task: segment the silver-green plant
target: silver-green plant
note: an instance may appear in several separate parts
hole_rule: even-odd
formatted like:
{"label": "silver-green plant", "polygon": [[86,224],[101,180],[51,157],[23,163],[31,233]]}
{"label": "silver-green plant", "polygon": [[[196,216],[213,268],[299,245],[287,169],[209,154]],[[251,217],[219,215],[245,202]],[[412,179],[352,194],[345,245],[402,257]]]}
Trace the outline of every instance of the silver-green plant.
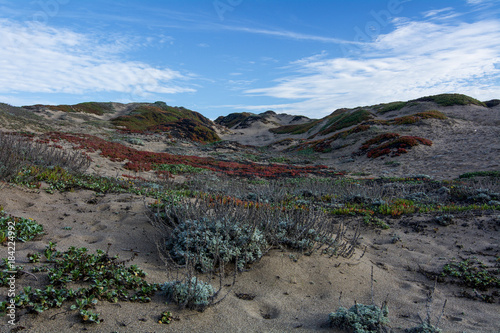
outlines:
{"label": "silver-green plant", "polygon": [[341,306],[337,311],[330,314],[329,319],[331,326],[342,329],[349,330],[355,333],[369,333],[384,332],[389,321],[387,304],[385,303],[380,307],[373,305],[356,304],[348,309]]}
{"label": "silver-green plant", "polygon": [[172,258],[179,264],[184,265],[191,261],[200,272],[209,272],[213,270],[220,264],[226,264],[232,262],[236,262],[237,268],[241,271],[248,264],[252,263],[261,258],[269,246],[263,234],[259,229],[250,227],[244,223],[239,221],[233,221],[223,218],[219,220],[215,220],[205,217],[195,220],[187,220],[182,222],[176,226],[172,233],[172,237],[166,240],[166,246]]}
{"label": "silver-green plant", "polygon": [[161,289],[171,301],[181,306],[202,311],[214,302],[217,293],[213,286],[200,280],[196,277],[193,277],[186,281],[173,281],[167,282],[160,286]]}

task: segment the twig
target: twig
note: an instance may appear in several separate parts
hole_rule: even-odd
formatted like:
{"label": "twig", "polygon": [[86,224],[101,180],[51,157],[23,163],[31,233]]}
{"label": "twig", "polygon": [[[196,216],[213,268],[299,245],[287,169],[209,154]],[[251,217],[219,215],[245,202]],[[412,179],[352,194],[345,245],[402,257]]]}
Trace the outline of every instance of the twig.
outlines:
{"label": "twig", "polygon": [[443,317],[446,305],[447,305],[447,299],[446,299],[443,305],[443,306],[441,314],[438,319],[435,328],[436,326],[436,330],[438,328],[442,317]]}
{"label": "twig", "polygon": [[36,277],[34,274],[33,274],[29,272],[22,270],[19,271],[26,274],[27,274],[35,278],[36,281],[38,281],[37,275]]}
{"label": "twig", "polygon": [[372,265],[371,270],[371,304],[375,304],[374,301],[374,269]]}

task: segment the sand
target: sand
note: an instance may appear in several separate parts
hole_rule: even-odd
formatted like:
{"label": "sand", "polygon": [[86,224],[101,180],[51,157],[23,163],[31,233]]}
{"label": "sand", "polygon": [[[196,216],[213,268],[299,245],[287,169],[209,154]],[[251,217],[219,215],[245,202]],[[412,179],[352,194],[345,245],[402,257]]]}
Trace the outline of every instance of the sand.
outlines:
{"label": "sand", "polygon": [[[478,216],[469,213],[459,217],[455,224],[445,227],[437,225],[429,215],[386,219],[392,229],[386,230],[363,229],[361,244],[354,258],[349,260],[321,255],[306,256],[278,250],[271,251],[249,270],[238,275],[236,285],[224,301],[202,313],[188,310],[179,310],[175,304],[166,305],[164,296],[157,294],[150,303],[142,304],[121,302],[117,305],[100,301],[95,310],[104,321],[97,325],[81,324],[75,311],[68,311],[71,304],[38,315],[18,313],[19,318],[18,327],[24,327],[23,332],[186,332],[288,332],[335,331],[327,326],[328,314],[339,307],[339,297],[342,292],[341,305],[349,307],[356,303],[371,304],[370,271],[374,268],[374,302],[380,304],[386,299],[389,306],[391,325],[395,332],[419,324],[418,314],[425,318],[427,294],[435,283],[421,272],[426,271],[437,272],[448,259],[472,255],[485,256],[498,254],[500,241],[500,222],[496,215],[485,212]],[[110,194],[96,197],[95,193],[85,190],[50,194],[7,185],[2,191],[1,202],[7,212],[16,216],[31,217],[43,225],[46,233],[41,239],[26,243],[17,243],[16,258],[18,264],[27,264],[27,252],[43,250],[49,241],[56,242],[59,249],[66,249],[70,246],[85,247],[91,250],[107,248],[111,244],[110,253],[126,260],[135,252],[139,255],[132,261],[148,273],[148,282],[163,283],[169,275],[159,257],[153,240],[155,231],[146,215],[143,197],[127,194]],[[439,283],[434,294],[432,314],[439,317],[445,299],[447,304],[440,326],[444,332],[497,332],[500,328],[499,304],[490,304],[460,297],[460,286]],[[160,313],[167,310],[172,311],[177,320],[168,325],[158,324]],[[42,282],[26,275],[16,282],[19,289],[26,285],[36,285]],[[1,332],[8,332],[10,327],[2,317]],[[241,293],[254,296],[253,300],[240,299],[236,296]],[[391,240],[396,232],[402,240],[394,244]],[[347,223],[353,225],[359,221],[352,217]],[[415,232],[415,224],[421,227]]]}

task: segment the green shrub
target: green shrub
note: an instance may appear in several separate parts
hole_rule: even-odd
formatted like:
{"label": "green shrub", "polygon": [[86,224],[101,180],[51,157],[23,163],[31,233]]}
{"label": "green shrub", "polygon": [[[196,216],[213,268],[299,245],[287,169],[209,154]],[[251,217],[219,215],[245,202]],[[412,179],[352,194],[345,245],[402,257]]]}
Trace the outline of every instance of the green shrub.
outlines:
{"label": "green shrub", "polygon": [[460,175],[459,178],[462,179],[468,179],[476,177],[485,177],[500,178],[500,171],[478,171],[474,172],[468,172]]}
{"label": "green shrub", "polygon": [[329,316],[330,325],[337,328],[351,331],[355,333],[374,333],[381,332],[389,322],[388,317],[388,309],[386,305],[379,307],[375,305],[369,305],[357,304],[348,309],[341,307],[335,312],[331,313]]}
{"label": "green shrub", "polygon": [[175,261],[181,265],[192,264],[202,272],[211,272],[217,265],[235,262],[239,270],[243,269],[245,265],[254,262],[262,257],[268,244],[263,234],[260,230],[242,222],[230,221],[224,219],[216,220],[204,218],[197,220],[187,220],[176,226],[172,233],[172,237],[166,241],[166,247]]}
{"label": "green shrub", "polygon": [[158,165],[153,165],[153,170],[165,171],[169,172],[174,175],[188,173],[199,173],[206,172],[206,169],[195,167],[189,165],[181,164],[156,164]]}
{"label": "green shrub", "polygon": [[359,124],[362,122],[373,118],[372,114],[366,110],[358,110],[351,113],[345,113],[345,112],[338,114],[338,115],[334,113],[328,123],[320,130],[319,135],[326,135],[339,130],[355,125]]}
{"label": "green shrub", "polygon": [[385,104],[383,104],[381,108],[377,111],[379,114],[383,114],[391,111],[395,111],[400,110],[405,106],[407,105],[407,102],[403,102],[397,101],[398,102],[393,102]]}
{"label": "green shrub", "polygon": [[470,104],[487,107],[486,105],[478,100],[468,96],[461,94],[439,94],[441,95],[427,96],[423,97],[416,100],[417,101],[427,101],[434,102],[439,105],[442,106],[465,105],[470,105]]}
{"label": "green shrub", "polygon": [[160,288],[170,300],[181,306],[202,311],[207,307],[212,304],[215,296],[215,290],[211,284],[200,281],[198,278],[194,277],[185,282],[179,281],[173,281],[167,282],[160,286]]}

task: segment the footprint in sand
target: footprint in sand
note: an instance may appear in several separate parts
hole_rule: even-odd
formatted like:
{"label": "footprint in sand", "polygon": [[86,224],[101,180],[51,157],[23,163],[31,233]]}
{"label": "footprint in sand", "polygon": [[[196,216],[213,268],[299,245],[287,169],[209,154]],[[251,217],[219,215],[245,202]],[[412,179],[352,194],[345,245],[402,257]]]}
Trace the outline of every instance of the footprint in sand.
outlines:
{"label": "footprint in sand", "polygon": [[280,310],[277,308],[273,306],[267,305],[261,305],[260,309],[260,313],[262,317],[262,318],[270,320],[270,319],[274,319],[278,318],[280,314]]}
{"label": "footprint in sand", "polygon": [[281,312],[278,307],[268,303],[261,303],[254,301],[250,302],[246,301],[245,308],[247,309],[247,313],[251,316],[255,318],[259,318],[259,317],[264,319],[269,320],[275,319],[279,317]]}
{"label": "footprint in sand", "polygon": [[95,236],[91,237],[88,237],[83,240],[89,244],[94,244],[99,242],[103,240],[105,238],[101,236]]}
{"label": "footprint in sand", "polygon": [[106,225],[98,223],[97,223],[91,228],[91,232],[97,232],[102,231],[108,228]]}

